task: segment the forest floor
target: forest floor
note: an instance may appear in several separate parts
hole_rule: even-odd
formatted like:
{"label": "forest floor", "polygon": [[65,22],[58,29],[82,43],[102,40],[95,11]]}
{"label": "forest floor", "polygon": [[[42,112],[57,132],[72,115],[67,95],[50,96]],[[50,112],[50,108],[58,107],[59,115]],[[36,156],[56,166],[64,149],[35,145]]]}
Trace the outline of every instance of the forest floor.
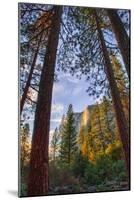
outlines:
{"label": "forest floor", "polygon": [[89,186],[84,184],[82,185],[74,185],[60,186],[50,187],[49,190],[49,195],[56,194],[64,194],[81,193],[93,193],[98,192],[115,191],[125,191],[129,190],[129,185],[127,181],[123,181],[119,182],[115,181],[107,181],[107,182],[102,184]]}

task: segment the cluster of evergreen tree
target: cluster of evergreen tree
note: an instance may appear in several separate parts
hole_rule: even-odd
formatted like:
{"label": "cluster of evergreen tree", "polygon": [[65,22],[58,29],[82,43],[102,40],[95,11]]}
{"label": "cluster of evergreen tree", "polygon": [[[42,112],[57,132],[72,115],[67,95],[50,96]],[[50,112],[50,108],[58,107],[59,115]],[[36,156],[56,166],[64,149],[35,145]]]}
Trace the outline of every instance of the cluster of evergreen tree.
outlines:
{"label": "cluster of evergreen tree", "polygon": [[[62,118],[62,122],[60,127],[59,130],[59,132],[57,128],[56,128],[53,134],[53,137],[51,143],[51,147],[53,152],[52,156],[54,161],[55,161],[55,156],[57,153],[57,156],[62,164],[66,164],[69,165],[72,163],[73,159],[74,156],[77,150],[77,145],[76,141],[77,135],[75,124],[75,121],[73,112],[73,108],[71,104],[70,104],[68,108],[67,115]],[[58,152],[57,150],[58,148]]]}
{"label": "cluster of evergreen tree", "polygon": [[[51,142],[51,158],[49,163],[50,167],[50,185],[53,189],[51,194],[55,194],[54,188],[57,187],[59,193],[62,185],[66,184],[66,193],[68,192],[68,188],[72,187],[72,193],[83,191],[90,192],[90,186],[94,185],[95,191],[103,191],[108,190],[121,189],[120,185],[122,182],[126,184],[125,189],[128,189],[127,174],[125,171],[125,165],[123,157],[123,150],[118,131],[117,126],[115,122],[115,115],[110,99],[104,97],[102,101],[98,104],[89,107],[82,112],[80,122],[79,120],[80,127],[79,129],[75,127],[75,113],[72,112],[72,105],[69,105],[68,111],[66,116],[63,116],[59,129],[55,129]],[[86,184],[87,189],[83,190],[83,184]],[[78,189],[73,186],[77,181]],[[66,172],[67,174],[68,177],[66,177]],[[111,184],[110,186],[106,184]]]}
{"label": "cluster of evergreen tree", "polygon": [[80,130],[78,136],[78,143],[80,146],[80,150],[83,156],[92,162],[95,163],[97,158],[102,155],[105,155],[110,146],[115,144],[119,142],[120,141],[119,134],[115,120],[115,114],[112,107],[110,100],[105,97],[104,97],[101,103],[94,105],[91,111],[89,123],[88,121],[86,125],[86,129],[82,126],[81,125]]}
{"label": "cluster of evergreen tree", "polygon": [[[29,172],[27,184],[28,186],[28,196],[47,195],[48,193],[49,173],[49,135],[51,107],[53,84],[56,78],[56,73],[61,70],[75,76],[80,79],[83,75],[86,76],[89,84],[88,93],[98,99],[101,95],[105,94],[105,96],[109,95],[112,103],[113,111],[115,115],[117,129],[122,146],[124,158],[128,175],[130,170],[129,123],[129,90],[130,68],[130,44],[129,29],[130,23],[129,19],[130,15],[130,10],[101,9],[46,5],[21,3],[19,6],[20,26],[20,92],[21,96],[20,105],[20,112],[21,116],[28,115],[32,104],[32,110],[35,114],[30,157]],[[63,129],[61,137],[61,160],[69,164],[72,162],[72,157],[75,150],[76,136],[75,128],[73,125],[73,114],[72,107],[70,104],[66,120],[64,126],[60,128]],[[107,145],[104,141],[107,137],[107,133],[110,132],[112,137],[112,132],[109,126],[104,127],[105,121],[109,120],[106,114],[105,117],[100,115],[102,108],[96,107],[94,113],[93,120],[89,128],[89,133],[92,132],[101,151],[106,151]],[[57,155],[57,144],[53,143],[55,150],[54,159]],[[93,150],[94,142],[91,142],[90,148]],[[96,133],[99,133],[99,140],[96,136]],[[57,129],[54,137],[57,138]],[[85,148],[89,145],[85,142]],[[93,141],[90,137],[88,141]],[[106,108],[104,112],[107,113]],[[93,126],[95,130],[92,130]]]}

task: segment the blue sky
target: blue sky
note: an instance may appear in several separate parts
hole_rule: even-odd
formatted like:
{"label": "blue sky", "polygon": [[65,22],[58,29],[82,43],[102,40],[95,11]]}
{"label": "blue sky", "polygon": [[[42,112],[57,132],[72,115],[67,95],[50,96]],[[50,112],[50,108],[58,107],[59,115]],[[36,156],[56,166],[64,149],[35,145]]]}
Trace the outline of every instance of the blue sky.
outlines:
{"label": "blue sky", "polygon": [[[71,76],[71,75],[66,73],[60,72],[58,76],[58,82],[55,82],[53,87],[52,104],[51,114],[50,129],[50,139],[51,141],[52,134],[55,128],[59,126],[62,118],[63,114],[66,114],[68,107],[70,103],[74,106],[73,107],[74,112],[81,112],[89,105],[91,105],[95,103],[94,99],[87,94],[86,90],[88,87],[88,82],[86,82],[84,77],[80,80],[76,78]],[[28,122],[30,125],[30,131],[32,135],[33,129],[34,115],[32,115],[28,121]]]}
{"label": "blue sky", "polygon": [[94,101],[92,97],[89,97],[87,93],[86,94],[86,90],[88,87],[88,83],[86,82],[84,77],[80,80],[73,77],[69,74],[65,73],[67,74],[61,72],[59,76],[58,77],[58,82],[56,82],[54,83],[53,92],[52,104],[51,117],[50,132],[54,132],[52,131],[60,124],[63,114],[66,114],[68,107],[68,106],[70,103],[74,106],[73,107],[74,112],[82,112],[86,106],[94,104]]}

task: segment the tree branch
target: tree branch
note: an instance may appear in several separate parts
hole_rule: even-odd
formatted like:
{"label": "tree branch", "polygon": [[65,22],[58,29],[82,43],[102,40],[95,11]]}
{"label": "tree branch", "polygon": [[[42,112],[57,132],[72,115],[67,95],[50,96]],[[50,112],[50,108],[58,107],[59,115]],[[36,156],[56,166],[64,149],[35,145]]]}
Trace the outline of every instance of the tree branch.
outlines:
{"label": "tree branch", "polygon": [[37,104],[37,102],[36,102],[29,97],[27,96],[26,98],[30,101],[35,104]]}

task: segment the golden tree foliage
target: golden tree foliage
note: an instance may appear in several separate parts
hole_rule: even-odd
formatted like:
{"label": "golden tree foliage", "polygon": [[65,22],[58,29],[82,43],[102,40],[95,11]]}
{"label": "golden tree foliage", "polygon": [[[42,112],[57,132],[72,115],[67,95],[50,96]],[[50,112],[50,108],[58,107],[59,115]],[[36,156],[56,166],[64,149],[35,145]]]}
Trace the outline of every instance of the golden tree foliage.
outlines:
{"label": "golden tree foliage", "polygon": [[112,154],[113,150],[115,153],[117,150],[117,154],[122,151],[122,149],[118,131],[116,124],[115,119],[113,108],[111,103],[108,99],[104,97],[101,103],[95,105],[90,113],[89,118],[85,124],[81,123],[80,129],[78,137],[78,144],[81,154],[91,162],[96,164],[96,159],[103,154]]}

